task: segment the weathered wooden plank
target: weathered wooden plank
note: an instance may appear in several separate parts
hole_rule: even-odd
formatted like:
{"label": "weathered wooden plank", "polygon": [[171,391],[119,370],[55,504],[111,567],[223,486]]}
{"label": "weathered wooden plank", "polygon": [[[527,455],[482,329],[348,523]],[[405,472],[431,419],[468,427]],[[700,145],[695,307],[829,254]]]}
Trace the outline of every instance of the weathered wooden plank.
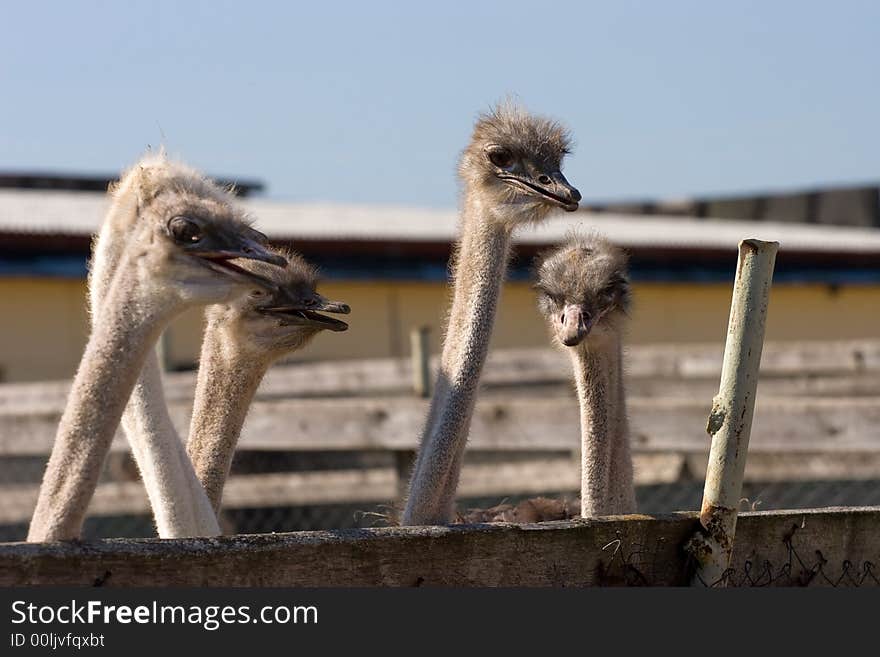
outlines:
{"label": "weathered wooden plank", "polygon": [[[849,452],[841,451],[829,452],[817,451],[812,453],[772,452],[754,451],[750,445],[749,461],[746,466],[745,481],[754,482],[784,482],[850,480],[865,480],[880,479],[880,451],[873,449]],[[679,458],[682,465],[679,474],[703,481],[708,463],[708,456],[705,452],[701,454],[672,453],[661,455],[672,459]],[[663,479],[669,472],[656,469],[651,472],[653,481],[638,482],[643,483],[661,483],[677,481],[673,478]],[[640,459],[650,456],[646,454],[636,454],[634,458],[635,466],[639,467]]]}
{"label": "weathered wooden plank", "polygon": [[[825,398],[880,397],[880,370],[838,374],[819,374],[799,373],[778,377],[768,376],[761,379],[760,395],[770,397],[821,397]],[[629,399],[650,398],[684,398],[692,400],[710,399],[717,393],[718,383],[717,375],[712,378],[667,376],[631,377],[626,380],[627,395]],[[59,417],[64,408],[67,384],[46,383],[42,384],[20,384],[32,386],[32,390],[11,392],[0,385],[0,418],[30,414]],[[504,395],[508,398],[574,398],[573,386],[569,380],[561,378],[534,382],[524,380],[515,385],[493,384],[483,385],[482,397]],[[325,390],[325,394],[306,394],[301,387],[287,387],[276,382],[275,386],[261,388],[256,398],[259,402],[283,399],[335,399],[352,400],[375,397],[377,393],[387,393],[383,398],[411,398],[407,391],[362,389],[347,395],[335,394],[339,391]],[[192,390],[181,387],[166,396],[170,403],[184,408],[192,404]],[[19,384],[6,384],[11,388]]]}
{"label": "weathered wooden plank", "polygon": [[[652,517],[639,515],[525,525],[500,524],[441,527],[386,528],[193,539],[106,540],[87,543],[0,544],[0,586],[68,585],[141,586],[580,586],[626,584],[664,586],[687,583],[691,561],[682,546],[698,525],[696,513]],[[825,585],[877,585],[876,575],[864,564],[880,562],[880,507],[743,513],[740,518],[728,584]]]}
{"label": "weathered wooden plank", "polygon": [[[373,359],[280,365],[269,371],[258,393],[259,398],[314,396],[346,396],[372,394],[402,393],[411,390],[412,365],[410,359]],[[880,372],[880,341],[857,340],[768,343],[765,347],[761,368],[762,378],[797,376],[838,376]],[[704,379],[717,381],[721,366],[722,344],[635,345],[627,349],[627,373],[630,380],[649,378]],[[564,353],[548,348],[500,350],[490,354],[481,379],[486,387],[530,384],[569,383],[570,366]],[[0,410],[28,406],[38,410],[49,410],[64,404],[69,384],[65,382],[0,384]],[[194,373],[173,373],[166,376],[166,396],[171,401],[191,401],[195,383]],[[436,356],[431,365],[436,373]]]}
{"label": "weathered wooden plank", "polygon": [[[392,469],[364,469],[354,470],[262,474],[230,477],[224,491],[224,508],[238,508],[340,503],[391,500],[394,496],[396,480]],[[151,508],[142,482],[138,481],[108,482],[99,484],[87,511],[90,516],[136,514],[151,514]],[[0,487],[0,523],[9,524],[28,521],[34,509],[39,489],[31,484]]]}
{"label": "weathered wooden plank", "polygon": [[[300,451],[317,450],[415,450],[418,445],[418,438],[427,410],[427,401],[413,398],[268,399],[255,402],[244,427],[239,445],[243,449]],[[751,444],[756,450],[809,451],[880,447],[880,400],[876,397],[846,398],[775,398],[759,396]],[[536,398],[484,395],[477,403],[469,439],[469,450],[576,449],[579,441],[578,405],[570,397]],[[701,451],[709,444],[705,426],[712,399],[636,398],[628,402],[634,449],[644,451]],[[0,455],[38,455],[50,453],[60,412],[23,413],[7,409],[0,412]],[[176,403],[171,405],[172,416],[182,436],[189,428],[189,407]],[[113,444],[114,452],[128,449],[120,432]]]}
{"label": "weathered wooden plank", "polygon": [[[765,377],[760,380],[760,396],[777,397],[839,397],[880,396],[880,372],[857,372],[837,375],[795,374],[777,377]],[[718,392],[718,378],[700,378],[662,377],[638,378],[632,377],[626,381],[627,393],[631,398],[646,397],[683,397],[693,399],[710,399]],[[541,388],[533,387],[524,389],[523,394],[538,394],[543,391],[549,394],[559,394],[562,384],[557,387],[545,386]]]}

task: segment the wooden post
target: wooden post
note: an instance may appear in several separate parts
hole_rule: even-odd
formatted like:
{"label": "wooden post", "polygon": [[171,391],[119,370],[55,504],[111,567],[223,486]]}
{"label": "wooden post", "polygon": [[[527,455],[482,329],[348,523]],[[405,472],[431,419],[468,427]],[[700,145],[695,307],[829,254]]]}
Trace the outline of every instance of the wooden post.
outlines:
{"label": "wooden post", "polygon": [[[410,334],[412,367],[412,379],[413,389],[417,397],[426,399],[430,397],[431,389],[430,351],[429,347],[430,327],[426,326],[420,326],[411,330]],[[397,500],[403,505],[407,496],[409,479],[415,462],[416,454],[415,450],[399,450],[394,452],[397,481]]]}
{"label": "wooden post", "polygon": [[712,439],[700,518],[701,530],[689,541],[687,548],[696,560],[697,571],[691,584],[722,587],[725,583],[724,575],[730,563],[752,422],[770,291],[778,243],[747,239],[740,243],[719,391],[714,400],[706,428]]}
{"label": "wooden post", "polygon": [[160,369],[164,374],[172,370],[171,356],[171,327],[167,326],[160,336],[155,348]]}
{"label": "wooden post", "polygon": [[412,330],[410,335],[413,375],[413,385],[416,395],[423,398],[430,398],[431,392],[430,350],[429,346],[430,326],[421,326]]}

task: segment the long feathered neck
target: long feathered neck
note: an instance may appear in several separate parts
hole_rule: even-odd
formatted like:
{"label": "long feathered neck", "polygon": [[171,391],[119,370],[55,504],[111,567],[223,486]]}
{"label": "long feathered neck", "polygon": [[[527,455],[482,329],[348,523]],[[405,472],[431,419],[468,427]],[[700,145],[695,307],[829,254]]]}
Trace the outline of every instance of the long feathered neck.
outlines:
{"label": "long feathered neck", "polygon": [[145,288],[136,258],[123,257],[116,271],[99,315],[100,321],[95,321],[85,352],[73,381],[44,478],[28,536],[29,541],[65,540],[79,537],[87,506],[94,492],[100,472],[125,406],[147,354],[164,327],[174,315],[175,306],[172,299],[158,298],[154,291]]}
{"label": "long feathered neck", "polygon": [[170,416],[164,393],[159,362],[155,350],[151,348],[122,418],[122,424],[147,492],[160,538],[175,538],[219,535],[221,531],[216,515],[196,474],[183,442]]}
{"label": "long feathered neck", "polygon": [[225,481],[228,476],[233,456],[247,413],[260,382],[271,363],[271,357],[262,357],[240,350],[234,336],[230,336],[221,322],[209,321],[203,341],[187,450],[199,479],[215,512],[219,511]]}
{"label": "long feathered neck", "polygon": [[481,371],[487,354],[499,296],[510,251],[511,230],[474,196],[469,194],[465,201],[461,228],[462,234],[455,261],[453,299],[440,362],[440,369],[412,478],[403,524],[444,524],[452,519],[455,493]]}
{"label": "long feathered neck", "polygon": [[581,494],[581,513],[583,517],[631,513],[635,512],[635,500],[622,368],[622,350],[619,336],[610,333],[602,336],[592,336],[579,347],[570,349],[581,415],[581,455],[582,471]]}
{"label": "long feathered neck", "polygon": [[[220,533],[217,519],[197,478],[183,444],[170,417],[164,394],[159,363],[155,351],[151,349],[147,355],[142,371],[133,389],[121,420],[122,426],[143,481],[149,498],[159,536],[163,538],[216,535]],[[125,243],[138,221],[138,171],[134,170],[126,176],[112,194],[112,203],[94,245],[89,280],[89,297],[93,325],[99,322],[101,306],[123,253]]]}

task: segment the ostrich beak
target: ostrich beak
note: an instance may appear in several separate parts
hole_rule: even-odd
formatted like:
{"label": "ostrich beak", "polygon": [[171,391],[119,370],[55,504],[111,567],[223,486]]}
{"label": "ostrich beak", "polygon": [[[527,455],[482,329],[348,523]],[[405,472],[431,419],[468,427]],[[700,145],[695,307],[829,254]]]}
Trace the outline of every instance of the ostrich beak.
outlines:
{"label": "ostrich beak", "polygon": [[558,338],[565,346],[570,347],[577,346],[586,338],[590,331],[592,326],[592,318],[590,314],[584,310],[581,306],[573,304],[566,304],[562,312],[556,319],[557,324],[556,329]]}
{"label": "ostrich beak", "polygon": [[[214,248],[202,248],[189,251],[190,255],[197,257],[208,267],[217,272],[246,283],[254,283],[272,292],[276,292],[278,287],[275,283],[258,274],[243,268],[231,261],[235,259],[248,259],[267,263],[279,267],[287,266],[287,260],[282,256],[268,249],[260,240],[249,237],[239,236],[230,243]],[[256,231],[252,231],[258,236],[263,236]]]}
{"label": "ostrich beak", "polygon": [[543,178],[550,178],[550,183],[544,186],[548,194],[552,197],[560,200],[565,211],[570,212],[577,211],[579,203],[582,197],[579,191],[567,181],[565,177],[559,170],[552,174]]}
{"label": "ostrich beak", "polygon": [[499,176],[502,180],[510,182],[532,195],[541,197],[568,212],[572,212],[578,210],[578,204],[582,197],[579,191],[571,185],[559,170],[548,174],[536,172],[535,176],[522,176],[511,174]]}
{"label": "ostrich beak", "polygon": [[315,295],[314,297],[304,301],[296,301],[291,304],[270,306],[261,308],[259,312],[277,317],[283,326],[306,326],[340,332],[348,329],[348,323],[319,313],[326,312],[340,314],[350,314],[350,308],[346,303],[328,300],[319,295]]}
{"label": "ostrich beak", "polygon": [[284,267],[288,264],[286,259],[282,256],[273,252],[256,240],[248,238],[239,238],[235,244],[228,247],[214,250],[201,250],[193,253],[200,257],[212,260],[228,260],[238,258],[247,259],[265,262],[280,267]]}

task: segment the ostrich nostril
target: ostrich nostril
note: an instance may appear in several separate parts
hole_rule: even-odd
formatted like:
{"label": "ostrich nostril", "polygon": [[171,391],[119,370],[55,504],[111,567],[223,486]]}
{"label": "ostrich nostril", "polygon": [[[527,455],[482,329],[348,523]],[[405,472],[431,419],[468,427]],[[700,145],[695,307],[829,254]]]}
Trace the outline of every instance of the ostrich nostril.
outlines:
{"label": "ostrich nostril", "polygon": [[253,253],[254,252],[252,247],[246,246],[244,246],[242,250],[243,250],[244,253],[249,254]]}
{"label": "ostrich nostril", "polygon": [[538,177],[538,181],[542,184],[547,185],[551,183],[551,178],[548,176],[543,174]]}
{"label": "ostrich nostril", "polygon": [[561,324],[565,324],[565,312],[564,312],[560,315],[559,320]]}

